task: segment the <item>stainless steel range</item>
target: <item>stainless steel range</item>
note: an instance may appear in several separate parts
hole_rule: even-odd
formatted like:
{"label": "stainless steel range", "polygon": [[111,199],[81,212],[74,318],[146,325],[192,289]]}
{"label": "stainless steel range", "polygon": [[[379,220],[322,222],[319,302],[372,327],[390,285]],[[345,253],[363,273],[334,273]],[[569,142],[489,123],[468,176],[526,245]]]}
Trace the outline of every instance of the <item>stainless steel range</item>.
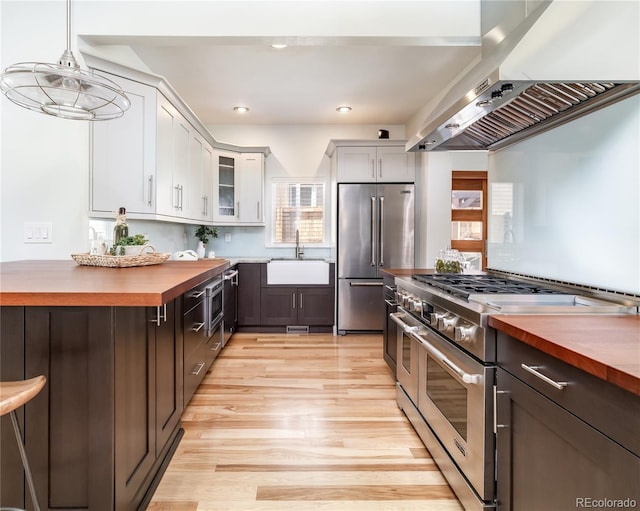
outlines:
{"label": "stainless steel range", "polygon": [[465,508],[469,510],[494,508],[496,495],[494,406],[496,347],[496,332],[488,326],[489,314],[638,314],[638,297],[619,296],[558,283],[541,282],[522,276],[517,277],[493,272],[485,274],[433,274],[396,278],[398,311],[390,316],[398,325],[398,355],[397,359],[398,403],[408,417]]}

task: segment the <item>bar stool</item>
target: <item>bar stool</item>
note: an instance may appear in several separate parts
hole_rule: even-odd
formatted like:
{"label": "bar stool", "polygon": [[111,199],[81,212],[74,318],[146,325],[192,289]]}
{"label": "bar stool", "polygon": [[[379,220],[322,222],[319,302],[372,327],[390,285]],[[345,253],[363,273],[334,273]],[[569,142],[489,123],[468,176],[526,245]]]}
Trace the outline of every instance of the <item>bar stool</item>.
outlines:
{"label": "bar stool", "polygon": [[28,402],[36,396],[44,386],[46,382],[45,376],[41,375],[27,380],[19,381],[0,382],[0,416],[10,414],[13,427],[26,476],[33,504],[35,511],[40,511],[37,499],[32,476],[17,419],[15,410]]}

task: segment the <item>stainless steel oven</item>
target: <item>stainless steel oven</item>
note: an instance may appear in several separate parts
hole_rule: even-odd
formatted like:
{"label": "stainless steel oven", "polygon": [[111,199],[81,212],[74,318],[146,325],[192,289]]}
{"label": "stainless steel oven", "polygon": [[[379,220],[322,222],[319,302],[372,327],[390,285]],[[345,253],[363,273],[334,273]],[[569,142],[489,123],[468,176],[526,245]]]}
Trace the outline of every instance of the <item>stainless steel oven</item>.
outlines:
{"label": "stainless steel oven", "polygon": [[415,405],[422,416],[482,500],[491,501],[494,496],[493,388],[495,377],[495,366],[484,365],[454,346],[400,306],[398,312],[390,316],[398,325],[398,359],[398,380],[403,390]]}
{"label": "stainless steel oven", "polygon": [[496,508],[494,396],[496,373],[496,333],[488,324],[488,315],[497,313],[506,314],[638,314],[638,302],[627,297],[615,296],[600,291],[587,294],[578,294],[576,289],[561,283],[539,282],[534,279],[493,273],[488,274],[425,274],[408,277],[396,277],[398,312],[390,316],[398,325],[398,358],[405,356],[404,366],[398,361],[397,380],[397,402],[409,419],[467,511]]}

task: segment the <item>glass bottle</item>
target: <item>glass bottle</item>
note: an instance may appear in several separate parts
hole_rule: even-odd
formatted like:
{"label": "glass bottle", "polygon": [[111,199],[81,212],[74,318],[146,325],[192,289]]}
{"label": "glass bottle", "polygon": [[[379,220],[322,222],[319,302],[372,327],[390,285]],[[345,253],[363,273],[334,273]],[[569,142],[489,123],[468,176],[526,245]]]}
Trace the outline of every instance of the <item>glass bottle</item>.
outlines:
{"label": "glass bottle", "polygon": [[117,245],[120,239],[128,236],[128,226],[126,222],[126,211],[124,207],[120,207],[116,216],[116,223],[114,228],[113,237],[113,245]]}

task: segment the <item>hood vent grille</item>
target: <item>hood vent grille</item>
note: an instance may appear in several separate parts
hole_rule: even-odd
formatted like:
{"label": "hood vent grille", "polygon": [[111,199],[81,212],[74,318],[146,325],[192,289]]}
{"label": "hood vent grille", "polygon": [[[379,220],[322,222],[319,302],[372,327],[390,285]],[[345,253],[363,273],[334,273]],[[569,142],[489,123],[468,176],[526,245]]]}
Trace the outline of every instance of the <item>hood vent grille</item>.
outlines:
{"label": "hood vent grille", "polygon": [[601,82],[564,83],[560,82],[496,82],[490,90],[486,87],[473,101],[438,122],[427,136],[411,150],[495,150],[564,123],[640,91],[640,84],[636,82],[621,83]]}
{"label": "hood vent grille", "polygon": [[490,113],[467,128],[466,135],[479,144],[488,146],[495,143],[580,104],[615,87],[613,83],[550,83],[546,84],[534,84],[510,102]]}

